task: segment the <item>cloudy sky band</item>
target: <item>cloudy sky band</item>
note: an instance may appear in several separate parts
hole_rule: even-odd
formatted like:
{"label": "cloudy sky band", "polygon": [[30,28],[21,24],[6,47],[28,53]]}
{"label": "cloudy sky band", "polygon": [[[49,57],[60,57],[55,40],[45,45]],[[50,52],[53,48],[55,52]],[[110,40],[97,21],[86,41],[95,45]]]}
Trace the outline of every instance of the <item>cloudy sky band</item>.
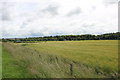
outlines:
{"label": "cloudy sky band", "polygon": [[21,2],[23,1],[20,2],[16,0],[16,1],[13,0],[13,2],[6,1],[2,2],[0,2],[0,18],[1,16],[0,25],[0,31],[2,35],[2,37],[28,37],[43,36],[58,35],[62,35],[89,34],[100,34],[112,32],[117,32],[118,30],[118,0],[42,0],[36,1],[38,0],[32,0],[28,1],[28,0]]}

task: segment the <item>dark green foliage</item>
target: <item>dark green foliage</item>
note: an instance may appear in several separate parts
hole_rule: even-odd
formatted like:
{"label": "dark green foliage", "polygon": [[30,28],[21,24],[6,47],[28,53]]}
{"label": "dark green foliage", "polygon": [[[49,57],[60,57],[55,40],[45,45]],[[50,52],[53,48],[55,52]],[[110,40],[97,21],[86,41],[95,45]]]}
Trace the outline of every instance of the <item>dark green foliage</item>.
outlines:
{"label": "dark green foliage", "polygon": [[5,42],[14,42],[18,43],[22,42],[25,43],[23,42],[27,43],[26,42],[30,43],[30,42],[45,41],[63,41],[70,40],[68,41],[82,40],[119,40],[120,36],[119,37],[120,32],[115,32],[117,33],[110,33],[98,35],[84,34],[86,35],[67,35],[55,36],[51,36],[37,37],[22,38],[19,38],[5,39],[3,37],[2,41]]}

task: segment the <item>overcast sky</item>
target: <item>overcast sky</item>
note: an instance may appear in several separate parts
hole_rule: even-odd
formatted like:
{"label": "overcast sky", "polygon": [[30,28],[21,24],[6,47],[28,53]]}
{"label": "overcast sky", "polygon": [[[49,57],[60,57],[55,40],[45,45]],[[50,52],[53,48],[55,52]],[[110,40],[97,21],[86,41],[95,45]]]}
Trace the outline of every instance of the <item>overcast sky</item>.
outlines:
{"label": "overcast sky", "polygon": [[0,3],[0,31],[2,35],[2,37],[10,37],[8,38],[15,37],[34,37],[41,36],[60,35],[73,35],[78,34],[76,35],[85,34],[100,34],[112,32],[117,32],[118,30],[118,0],[37,0],[23,0],[25,1],[19,0],[11,0],[11,2],[3,0],[5,1],[3,2],[2,0]]}

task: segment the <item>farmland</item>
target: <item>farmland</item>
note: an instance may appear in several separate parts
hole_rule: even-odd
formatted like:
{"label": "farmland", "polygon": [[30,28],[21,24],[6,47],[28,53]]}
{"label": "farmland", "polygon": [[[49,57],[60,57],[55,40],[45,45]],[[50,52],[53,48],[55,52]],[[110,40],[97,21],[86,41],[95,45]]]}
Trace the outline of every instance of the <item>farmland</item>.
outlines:
{"label": "farmland", "polygon": [[[3,43],[3,77],[18,77],[41,78],[71,78],[75,77],[80,78],[97,78],[102,77],[100,78],[107,77],[117,77],[118,75],[118,40],[82,40],[80,41],[42,41],[35,43]],[[10,75],[9,71],[13,71],[12,74],[13,75]],[[9,64],[8,68],[5,66]],[[11,68],[14,67],[16,68]]]}

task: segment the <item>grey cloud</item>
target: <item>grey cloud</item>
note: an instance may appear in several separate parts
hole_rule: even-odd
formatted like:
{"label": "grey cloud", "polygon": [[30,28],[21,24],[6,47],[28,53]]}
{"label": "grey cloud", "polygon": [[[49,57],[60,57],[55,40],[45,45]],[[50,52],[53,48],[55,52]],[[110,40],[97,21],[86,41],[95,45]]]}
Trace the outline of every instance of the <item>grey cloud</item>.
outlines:
{"label": "grey cloud", "polygon": [[80,14],[82,12],[80,8],[77,8],[73,10],[68,13],[67,16],[72,16]]}
{"label": "grey cloud", "polygon": [[11,20],[11,18],[9,14],[8,15],[7,11],[3,11],[2,14],[2,19],[3,21],[7,21]]}
{"label": "grey cloud", "polygon": [[29,24],[27,22],[23,22],[20,27],[20,28],[24,28]]}
{"label": "grey cloud", "polygon": [[47,13],[49,13],[53,16],[60,14],[58,12],[58,8],[60,7],[53,5],[49,5],[49,6],[42,10],[42,12]]}
{"label": "grey cloud", "polygon": [[0,7],[1,5],[0,13],[1,11],[1,20],[6,21],[7,21],[11,20],[10,9],[12,5],[8,4],[10,3],[5,2],[1,2]]}
{"label": "grey cloud", "polygon": [[1,2],[0,5],[1,10],[0,8],[0,10],[1,14],[0,12],[1,16],[1,20],[5,21],[6,20],[10,20],[10,15],[9,17],[8,11],[6,5],[8,5],[4,2]]}
{"label": "grey cloud", "polygon": [[90,24],[88,24],[86,23],[81,26],[83,27],[92,27],[96,25],[94,23]]}
{"label": "grey cloud", "polygon": [[105,5],[109,5],[116,4],[120,1],[118,0],[103,0],[103,2]]}
{"label": "grey cloud", "polygon": [[96,10],[96,6],[94,6],[90,7],[94,10]]}

